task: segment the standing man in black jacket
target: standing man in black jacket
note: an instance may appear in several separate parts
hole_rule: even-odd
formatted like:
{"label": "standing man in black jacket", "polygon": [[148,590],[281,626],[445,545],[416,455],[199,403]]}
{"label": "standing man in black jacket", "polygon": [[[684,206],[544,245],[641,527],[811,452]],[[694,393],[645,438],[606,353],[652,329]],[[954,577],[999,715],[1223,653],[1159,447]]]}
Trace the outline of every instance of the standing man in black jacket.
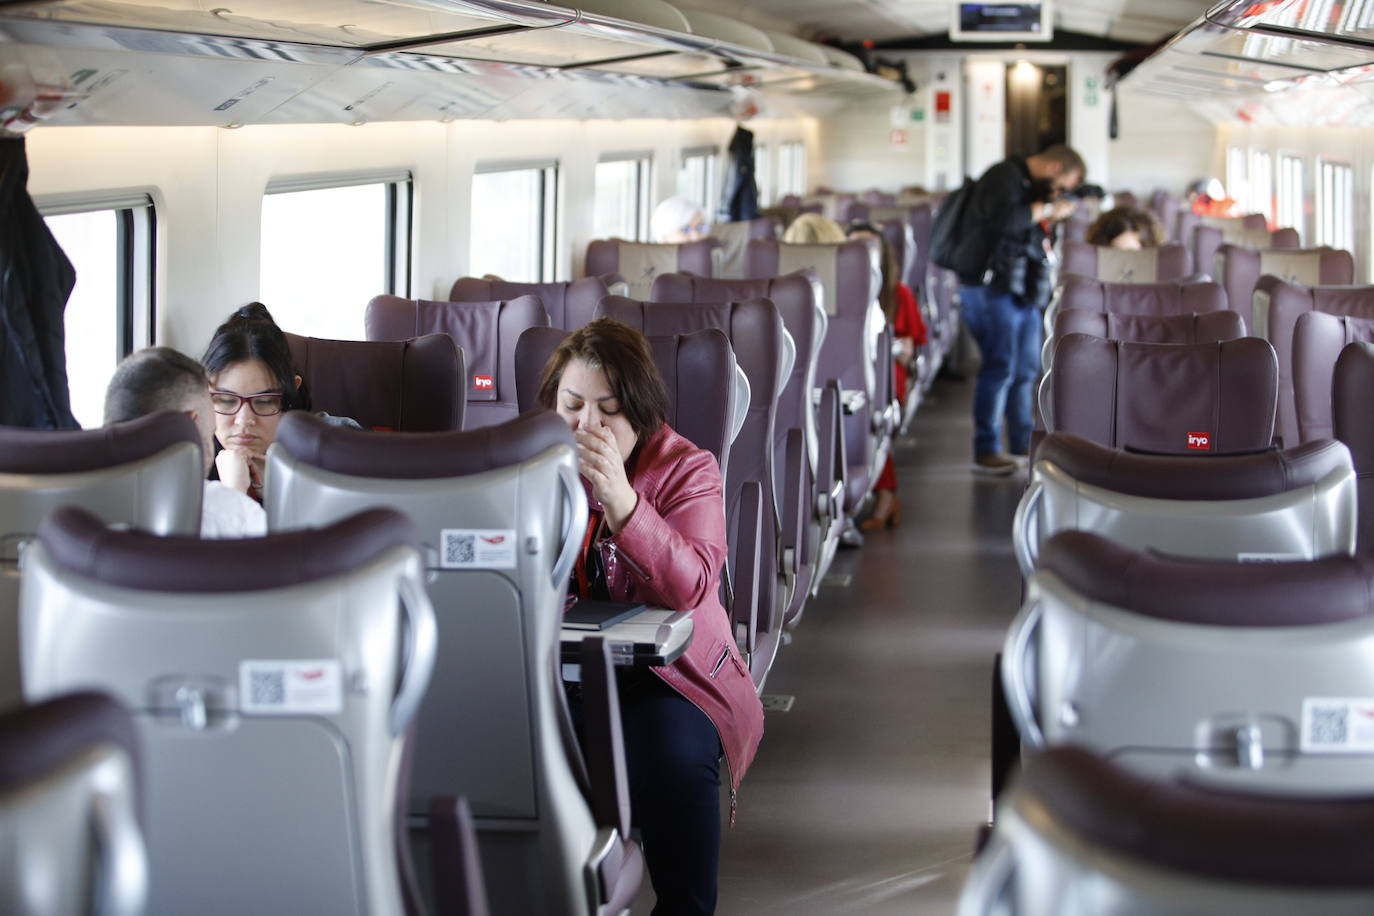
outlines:
{"label": "standing man in black jacket", "polygon": [[[1042,334],[1041,308],[1048,299],[1051,283],[1046,226],[1069,217],[1076,203],[1064,194],[1082,182],[1086,165],[1077,152],[1061,143],[1024,159],[1015,155],[989,168],[973,187],[960,222],[955,246],[963,320],[981,349],[982,362],[975,388],[974,472],[1007,476],[1019,466],[1014,457],[1029,452],[1032,389],[1039,369]],[[1008,455],[1002,448],[1002,419],[1006,416]]]}

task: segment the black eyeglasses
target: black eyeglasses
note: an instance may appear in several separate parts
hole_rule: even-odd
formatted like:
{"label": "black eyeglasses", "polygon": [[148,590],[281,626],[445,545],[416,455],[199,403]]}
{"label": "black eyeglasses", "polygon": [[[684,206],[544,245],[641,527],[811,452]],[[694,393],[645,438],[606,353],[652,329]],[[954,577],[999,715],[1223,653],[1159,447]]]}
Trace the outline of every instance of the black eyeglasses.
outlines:
{"label": "black eyeglasses", "polygon": [[273,416],[281,413],[284,407],[284,395],[275,391],[245,396],[226,391],[211,391],[211,401],[214,412],[223,415],[236,415],[245,403],[249,404],[254,414],[258,416]]}

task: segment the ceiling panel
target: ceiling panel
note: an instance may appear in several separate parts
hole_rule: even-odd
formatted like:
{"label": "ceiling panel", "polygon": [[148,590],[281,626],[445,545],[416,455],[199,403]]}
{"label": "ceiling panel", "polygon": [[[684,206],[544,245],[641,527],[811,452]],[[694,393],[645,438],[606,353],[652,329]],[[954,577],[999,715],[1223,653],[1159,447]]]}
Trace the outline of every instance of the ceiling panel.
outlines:
{"label": "ceiling panel", "polygon": [[[798,30],[813,38],[832,37],[847,41],[870,39],[879,42],[948,32],[954,0],[741,0],[689,0],[685,5],[716,11],[765,28],[777,30]],[[1056,27],[1128,41],[1153,42],[1175,33],[1203,15],[1212,3],[1195,0],[1060,0],[1055,11]]]}

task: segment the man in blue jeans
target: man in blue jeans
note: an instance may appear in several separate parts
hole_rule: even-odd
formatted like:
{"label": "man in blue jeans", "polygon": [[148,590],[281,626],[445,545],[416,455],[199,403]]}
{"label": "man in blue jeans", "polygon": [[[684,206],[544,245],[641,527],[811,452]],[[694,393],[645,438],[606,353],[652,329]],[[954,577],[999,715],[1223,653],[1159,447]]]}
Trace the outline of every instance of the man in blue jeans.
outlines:
{"label": "man in blue jeans", "polygon": [[[1013,156],[989,168],[972,188],[959,222],[955,245],[963,320],[981,350],[982,363],[975,386],[973,468],[979,474],[1010,475],[1019,465],[1015,457],[1027,455],[1032,424],[1032,395],[1039,372],[1042,337],[1042,308],[1048,298],[1051,280],[1048,258],[1047,226],[1070,216],[1076,204],[1065,194],[1081,183],[1086,169],[1080,155],[1065,145],[1055,145],[1027,158]],[[1006,420],[1006,451],[1002,442],[1003,416]]]}

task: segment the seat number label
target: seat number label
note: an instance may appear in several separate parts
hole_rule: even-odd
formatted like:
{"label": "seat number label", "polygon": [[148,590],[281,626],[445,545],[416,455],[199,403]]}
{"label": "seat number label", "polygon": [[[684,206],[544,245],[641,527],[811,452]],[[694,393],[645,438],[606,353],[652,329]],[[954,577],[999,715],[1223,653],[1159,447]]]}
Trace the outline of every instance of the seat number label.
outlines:
{"label": "seat number label", "polygon": [[1303,700],[1300,746],[1302,751],[1308,753],[1363,753],[1374,752],[1374,698],[1309,698]]}
{"label": "seat number label", "polygon": [[337,659],[308,659],[304,660],[244,660],[240,662],[240,712],[245,715],[338,714],[343,710],[342,665]]}
{"label": "seat number label", "polygon": [[1187,432],[1187,448],[1191,450],[1210,450],[1211,446],[1211,435],[1207,432]]}
{"label": "seat number label", "polygon": [[516,532],[512,529],[442,529],[441,534],[440,567],[446,569],[512,569],[516,567]]}

